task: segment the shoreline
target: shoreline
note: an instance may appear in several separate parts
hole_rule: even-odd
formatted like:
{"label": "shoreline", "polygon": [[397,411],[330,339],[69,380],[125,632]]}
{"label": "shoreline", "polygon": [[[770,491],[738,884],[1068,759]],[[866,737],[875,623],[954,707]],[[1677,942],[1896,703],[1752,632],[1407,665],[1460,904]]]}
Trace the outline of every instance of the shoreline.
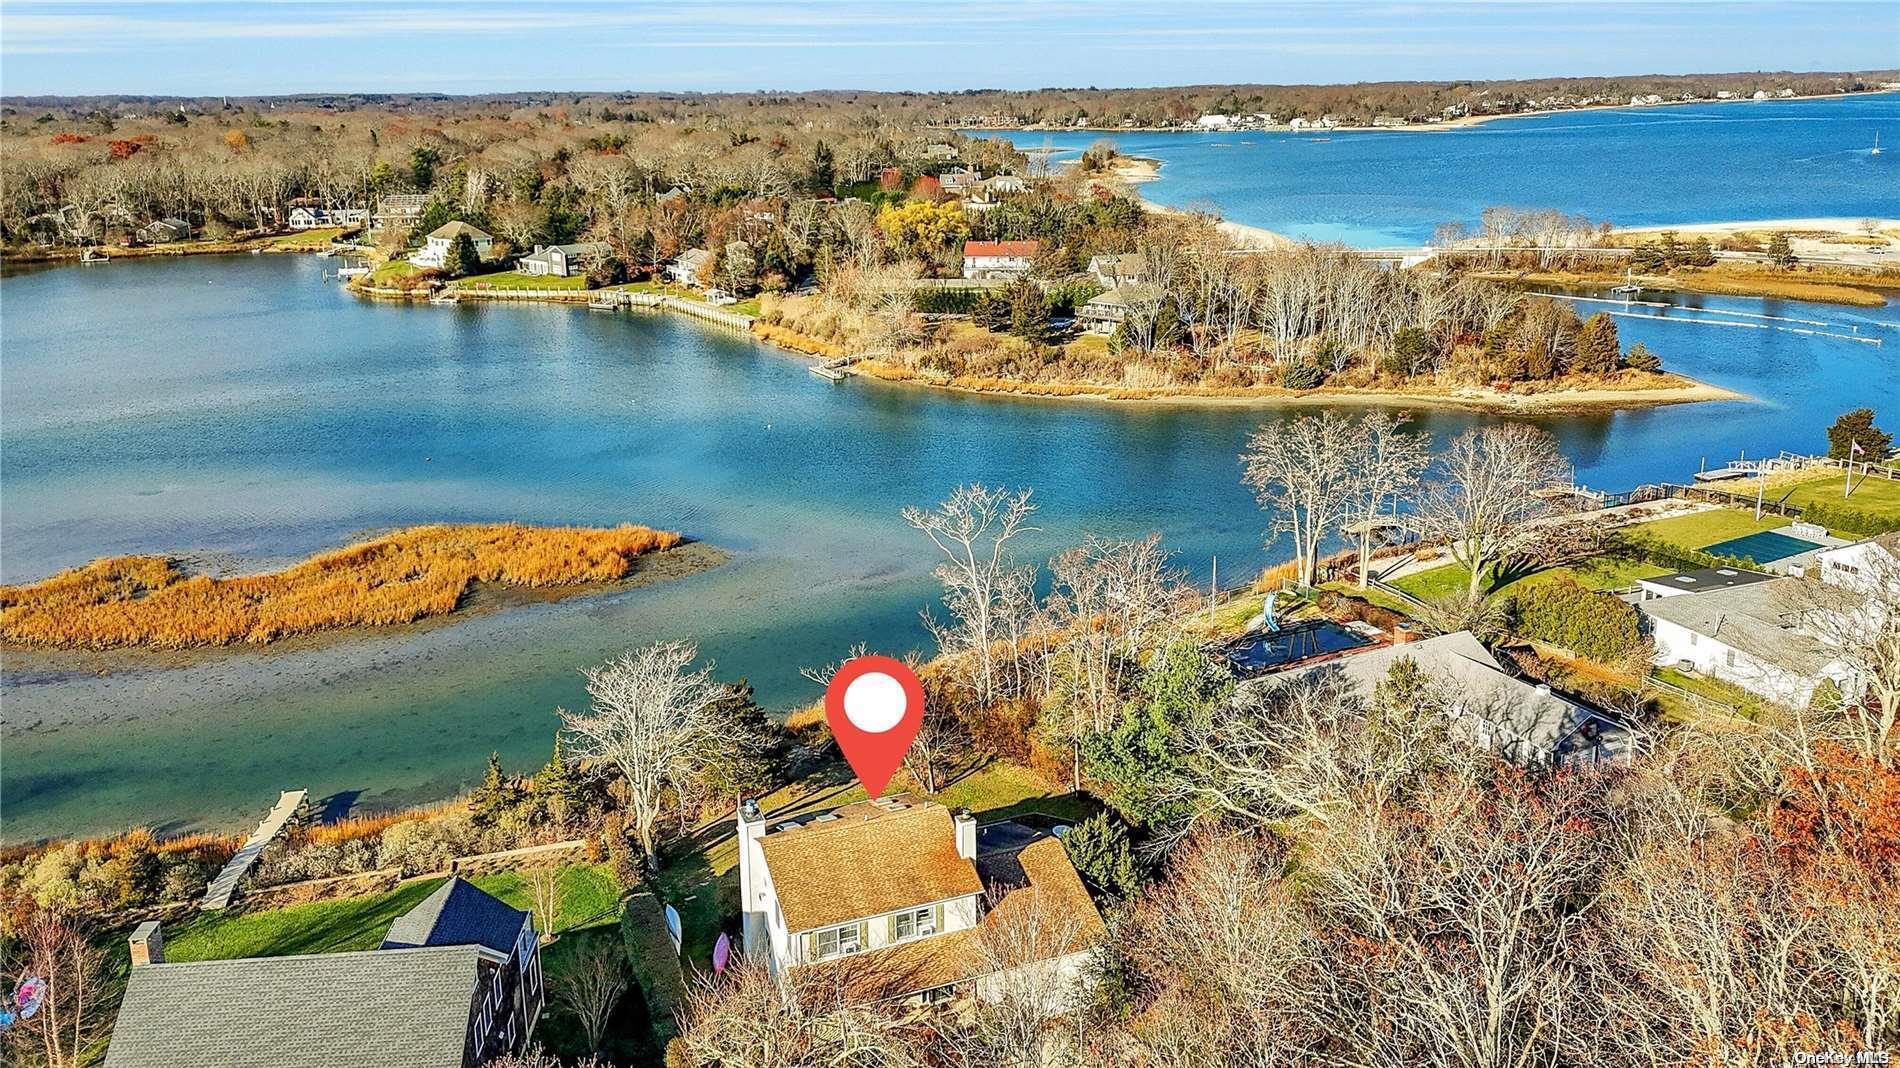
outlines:
{"label": "shoreline", "polygon": [[934,381],[883,361],[863,361],[850,368],[854,375],[896,385],[984,396],[1055,401],[1085,401],[1121,405],[1169,405],[1273,407],[1344,405],[1459,409],[1522,414],[1610,411],[1713,401],[1755,402],[1752,396],[1682,376],[1673,376],[1683,384],[1648,388],[1554,389],[1539,393],[1516,394],[1483,387],[1464,387],[1438,392],[1385,389],[1325,389],[1291,391],[1276,387],[1256,387],[1245,390],[1218,390],[1205,387],[1172,387],[1132,389],[1083,383],[1043,383],[957,379]]}
{"label": "shoreline", "polygon": [[1881,88],[1837,93],[1811,94],[1755,100],[1751,97],[1666,101],[1655,104],[1633,105],[1627,103],[1595,104],[1553,109],[1464,116],[1435,123],[1411,123],[1395,126],[1337,126],[1329,128],[1313,127],[1297,130],[1285,125],[1215,129],[1150,126],[1052,126],[1041,124],[1014,126],[945,126],[936,128],[954,132],[1001,133],[1017,132],[1127,134],[1138,133],[1189,134],[1265,133],[1325,136],[1336,133],[1437,133],[1472,128],[1503,120],[1620,110],[1645,111],[1689,106],[1827,100],[1893,94],[1897,90]]}

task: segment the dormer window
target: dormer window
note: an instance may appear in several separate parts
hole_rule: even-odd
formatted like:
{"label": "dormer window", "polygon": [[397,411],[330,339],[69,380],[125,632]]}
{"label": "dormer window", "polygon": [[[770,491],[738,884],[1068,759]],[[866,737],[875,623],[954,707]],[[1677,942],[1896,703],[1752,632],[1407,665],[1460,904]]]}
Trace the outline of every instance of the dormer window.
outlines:
{"label": "dormer window", "polygon": [[892,935],[894,941],[902,941],[937,934],[937,927],[934,908],[926,907],[892,915]]}
{"label": "dormer window", "polygon": [[854,922],[814,932],[814,960],[822,960],[858,953],[862,948],[859,923]]}

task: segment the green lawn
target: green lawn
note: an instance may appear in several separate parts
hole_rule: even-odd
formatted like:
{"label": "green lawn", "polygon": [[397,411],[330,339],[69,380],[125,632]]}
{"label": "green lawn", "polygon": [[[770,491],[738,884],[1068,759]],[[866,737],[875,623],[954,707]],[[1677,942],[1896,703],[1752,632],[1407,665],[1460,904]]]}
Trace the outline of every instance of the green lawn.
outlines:
{"label": "green lawn", "polygon": [[1844,500],[1842,494],[1845,473],[1801,483],[1786,494],[1786,503],[1801,507],[1819,504],[1835,507],[1844,507],[1880,515],[1900,516],[1900,481],[1875,476],[1862,478],[1858,473],[1851,493]]}
{"label": "green lawn", "polygon": [[[1603,591],[1622,589],[1633,585],[1637,580],[1670,573],[1667,569],[1628,557],[1604,556],[1594,558],[1574,566],[1552,568],[1510,578],[1502,584],[1491,583],[1486,593],[1494,593],[1556,580],[1568,575],[1585,588]],[[1469,572],[1462,564],[1454,563],[1405,576],[1392,584],[1426,601],[1446,596],[1461,597],[1467,589]]]}
{"label": "green lawn", "polygon": [[[166,934],[167,959],[182,961],[375,949],[392,921],[415,906],[443,883],[441,878],[411,882],[384,893],[253,912],[229,914],[200,913]],[[556,933],[618,923],[618,895],[609,869],[603,865],[567,867],[560,874],[561,899],[555,925]],[[470,881],[519,909],[531,908],[530,892],[522,875],[513,871],[475,877]]]}
{"label": "green lawn", "polygon": [[[1658,679],[1682,688],[1728,709],[1735,715],[1751,721],[1758,720],[1770,706],[1765,700],[1739,687],[1699,675],[1688,674],[1673,668],[1656,669],[1655,675]],[[1666,717],[1682,722],[1691,722],[1708,719],[1708,710],[1698,702],[1665,691],[1658,693],[1658,700]]]}
{"label": "green lawn", "polygon": [[265,245],[274,248],[321,248],[329,245],[337,237],[343,233],[343,227],[331,227],[300,231],[272,237],[266,240]]}
{"label": "green lawn", "polygon": [[488,274],[470,276],[459,279],[454,283],[457,288],[475,290],[586,290],[588,281],[584,276],[530,276],[517,271],[507,271]]}
{"label": "green lawn", "polygon": [[411,277],[421,273],[423,269],[411,263],[407,260],[398,258],[387,261],[377,266],[368,277],[368,283],[374,285]]}
{"label": "green lawn", "polygon": [[1632,525],[1626,529],[1634,533],[1656,538],[1687,549],[1699,550],[1709,545],[1754,533],[1774,530],[1788,525],[1792,521],[1785,517],[1764,514],[1761,520],[1755,520],[1752,510],[1719,508]]}

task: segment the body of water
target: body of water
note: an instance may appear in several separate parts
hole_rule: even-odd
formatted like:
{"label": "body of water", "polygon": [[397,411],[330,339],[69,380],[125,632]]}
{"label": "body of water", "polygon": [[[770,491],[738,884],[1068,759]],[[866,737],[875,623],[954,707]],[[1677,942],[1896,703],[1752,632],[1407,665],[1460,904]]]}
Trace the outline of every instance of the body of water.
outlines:
{"label": "body of water", "polygon": [[[798,670],[842,658],[856,642],[893,653],[927,645],[918,613],[934,601],[932,549],[899,519],[903,505],[934,503],[963,481],[1032,487],[1042,508],[1023,555],[1042,559],[1088,532],[1135,535],[1157,530],[1203,580],[1214,557],[1230,579],[1282,555],[1261,546],[1266,520],[1240,482],[1238,455],[1250,430],[1298,410],[979,398],[853,379],[837,386],[808,375],[805,360],[683,318],[518,303],[444,307],[363,302],[319,278],[328,261],[290,255],[149,260],[15,273],[0,285],[0,581],[22,583],[109,553],[190,554],[250,566],[281,562],[379,530],[423,522],[644,523],[677,530],[732,551],[726,567],[652,587],[267,653],[224,651],[186,667],[98,672],[25,670],[11,657],[0,698],[6,736],[0,787],[6,841],[153,823],[169,828],[246,825],[286,787],[386,804],[441,797],[474,780],[491,749],[518,767],[544,760],[558,707],[584,701],[579,668],[655,639],[685,637],[780,709],[818,696]],[[1882,401],[1900,379],[1900,311],[1692,297],[1693,305],[1824,320],[1840,331],[1887,338],[1884,348],[1782,332],[1635,319],[1620,320],[1624,342],[1644,341],[1674,368],[1758,399],[1536,420],[1559,437],[1585,483],[1610,489],[1687,476],[1701,461],[1824,446],[1823,427],[1844,409]],[[1492,416],[1420,411],[1419,423],[1443,439]]]}
{"label": "body of water", "polygon": [[1056,159],[1072,158],[1097,140],[1112,140],[1123,154],[1161,159],[1161,180],[1142,186],[1143,196],[1165,206],[1216,210],[1225,218],[1299,238],[1370,247],[1423,245],[1442,222],[1476,224],[1484,208],[1501,205],[1560,210],[1623,226],[1786,218],[1893,216],[1900,213],[1900,155],[1871,153],[1877,131],[1888,145],[1900,145],[1900,93],[1834,99],[1753,101],[1575,112],[1508,118],[1456,129],[1371,132],[1006,133],[1020,148],[1057,148]]}

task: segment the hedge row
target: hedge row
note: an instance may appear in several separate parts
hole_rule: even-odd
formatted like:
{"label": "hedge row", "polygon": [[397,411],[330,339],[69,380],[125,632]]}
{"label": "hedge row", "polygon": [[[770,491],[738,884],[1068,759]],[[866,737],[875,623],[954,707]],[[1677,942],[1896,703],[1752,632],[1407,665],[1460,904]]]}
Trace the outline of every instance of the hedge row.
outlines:
{"label": "hedge row", "polygon": [[1833,529],[1866,536],[1872,536],[1900,529],[1900,514],[1872,512],[1824,502],[1806,505],[1801,508],[1801,518],[1805,521]]}
{"label": "hedge row", "polygon": [[1584,588],[1570,577],[1565,576],[1533,584],[1512,593],[1505,604],[1516,632],[1600,662],[1614,662],[1626,655],[1640,640],[1636,608],[1613,596]]}

